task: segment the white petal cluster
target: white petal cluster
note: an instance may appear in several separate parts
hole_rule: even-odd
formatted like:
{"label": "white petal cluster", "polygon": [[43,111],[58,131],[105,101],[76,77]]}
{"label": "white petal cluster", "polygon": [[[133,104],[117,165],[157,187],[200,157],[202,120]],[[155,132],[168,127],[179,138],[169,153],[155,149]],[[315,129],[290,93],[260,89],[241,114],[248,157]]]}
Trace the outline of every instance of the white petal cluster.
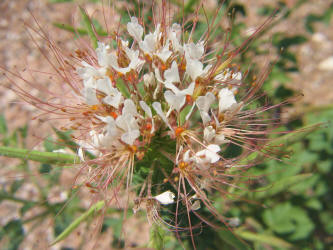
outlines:
{"label": "white petal cluster", "polygon": [[164,192],[154,197],[152,197],[160,203],[160,204],[164,205],[168,205],[174,203],[175,194],[174,193],[170,191],[165,191],[167,192]]}
{"label": "white petal cluster", "polygon": [[[229,113],[237,103],[235,95],[242,80],[242,73],[224,66],[220,68],[215,61],[211,60],[206,62],[205,45],[203,41],[194,42],[190,41],[184,43],[181,39],[182,29],[179,24],[174,24],[170,27],[162,27],[158,23],[153,31],[145,33],[144,29],[136,17],[131,17],[131,21],[127,25],[127,33],[134,39],[132,44],[119,37],[117,50],[108,45],[99,41],[95,60],[85,60],[77,70],[77,74],[82,80],[82,98],[86,105],[101,107],[105,112],[98,111],[95,116],[97,127],[90,130],[91,143],[80,143],[93,152],[94,148],[103,147],[109,149],[124,146],[142,145],[142,138],[148,135],[153,136],[155,132],[165,125],[176,137],[181,115],[186,106],[190,107],[185,115],[186,124],[191,126],[190,117],[197,112],[197,116],[200,120],[200,124],[195,124],[201,131],[199,137],[203,139],[197,152],[188,149],[183,152],[183,161],[193,164],[199,169],[205,170],[220,160],[219,152],[221,151],[220,145],[229,141],[228,136],[222,128],[224,113]],[[153,198],[163,204],[173,204],[174,193],[167,191]],[[126,95],[123,89],[119,88],[117,79],[121,79],[130,95]],[[142,95],[136,86],[142,81],[146,93]]]}

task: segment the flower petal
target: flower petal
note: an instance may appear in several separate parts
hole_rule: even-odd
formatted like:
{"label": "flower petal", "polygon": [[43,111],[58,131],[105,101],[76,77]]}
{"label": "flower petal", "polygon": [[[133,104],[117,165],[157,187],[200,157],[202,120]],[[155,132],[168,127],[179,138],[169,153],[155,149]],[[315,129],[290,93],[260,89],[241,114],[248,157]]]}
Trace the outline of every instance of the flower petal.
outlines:
{"label": "flower petal", "polygon": [[219,113],[223,112],[229,109],[232,105],[237,103],[234,96],[233,92],[227,88],[222,88],[224,89],[221,89],[218,95],[219,97]]}
{"label": "flower petal", "polygon": [[166,192],[160,194],[154,197],[154,199],[155,199],[163,205],[168,205],[174,203],[175,194],[174,193],[170,191],[166,191]]}
{"label": "flower petal", "polygon": [[137,41],[141,41],[142,39],[143,31],[143,27],[138,23],[138,19],[135,17],[131,17],[131,22],[128,23],[127,26],[128,33]]}

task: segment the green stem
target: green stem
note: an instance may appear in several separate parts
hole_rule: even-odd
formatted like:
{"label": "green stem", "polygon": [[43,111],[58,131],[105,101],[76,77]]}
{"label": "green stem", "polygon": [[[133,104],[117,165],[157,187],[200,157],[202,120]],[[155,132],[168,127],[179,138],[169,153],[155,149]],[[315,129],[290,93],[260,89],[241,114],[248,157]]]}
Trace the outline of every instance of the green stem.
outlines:
{"label": "green stem", "polygon": [[[54,26],[61,29],[74,33],[76,33],[80,35],[88,35],[88,31],[85,29],[80,28],[76,28],[72,26],[67,24],[57,23],[53,23]],[[100,30],[97,29],[96,32],[99,36],[108,36],[108,33],[106,31]]]}
{"label": "green stem", "polygon": [[51,246],[63,240],[64,239],[81,224],[81,222],[85,221],[86,220],[91,216],[95,214],[101,210],[105,205],[105,201],[104,200],[96,203],[88,210],[75,220],[59,235],[56,238],[51,244]]}
{"label": "green stem", "polygon": [[24,149],[1,146],[0,149],[0,155],[9,157],[14,158],[18,158],[26,160],[31,160],[43,163],[62,165],[80,163],[80,159],[75,155],[66,154],[62,153],[48,152],[44,152],[33,150]]}
{"label": "green stem", "polygon": [[37,205],[37,202],[27,200],[15,197],[8,195],[5,193],[0,193],[0,199],[3,200],[7,200],[19,203],[27,204],[28,203],[36,203]]}

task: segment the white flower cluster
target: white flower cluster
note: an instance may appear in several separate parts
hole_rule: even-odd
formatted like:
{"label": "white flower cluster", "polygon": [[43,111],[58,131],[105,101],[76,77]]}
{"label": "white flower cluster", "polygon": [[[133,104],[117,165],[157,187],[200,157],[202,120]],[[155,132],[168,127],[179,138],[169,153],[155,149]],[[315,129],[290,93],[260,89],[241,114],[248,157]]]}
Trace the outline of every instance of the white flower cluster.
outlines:
{"label": "white flower cluster", "polygon": [[[234,95],[242,79],[242,73],[231,70],[227,65],[221,68],[216,61],[211,63],[205,62],[205,46],[204,41],[183,43],[181,39],[182,29],[179,24],[174,24],[170,27],[162,27],[158,23],[154,31],[144,35],[144,30],[136,17],[132,17],[127,26],[128,33],[134,40],[132,44],[119,38],[117,42],[118,48],[114,49],[109,45],[99,42],[96,51],[96,62],[82,61],[81,66],[76,70],[83,82],[82,95],[86,104],[92,106],[96,110],[95,119],[97,119],[98,129],[92,128],[90,132],[91,143],[95,148],[102,147],[110,150],[126,146],[141,146],[145,143],[141,138],[148,133],[150,137],[164,125],[170,130],[170,134],[178,136],[180,127],[184,127],[184,124],[180,124],[180,114],[186,106],[190,106],[186,115],[186,126],[191,126],[190,118],[197,108],[202,120],[200,135],[203,139],[203,143],[191,149],[187,148],[177,154],[182,154],[183,163],[193,164],[198,168],[204,170],[219,160],[220,145],[228,141],[219,129],[223,124],[223,114],[229,111],[236,110],[238,105]],[[121,79],[128,92],[130,98],[126,98],[118,85],[117,79]],[[168,193],[166,196],[172,198],[164,200],[164,195],[156,196],[156,200],[162,200],[161,204],[169,204],[174,197]],[[141,94],[137,87],[138,83],[144,81],[145,94]],[[163,120],[162,124],[156,120]],[[82,145],[88,146],[83,141]],[[153,110],[157,114],[153,116]]]}

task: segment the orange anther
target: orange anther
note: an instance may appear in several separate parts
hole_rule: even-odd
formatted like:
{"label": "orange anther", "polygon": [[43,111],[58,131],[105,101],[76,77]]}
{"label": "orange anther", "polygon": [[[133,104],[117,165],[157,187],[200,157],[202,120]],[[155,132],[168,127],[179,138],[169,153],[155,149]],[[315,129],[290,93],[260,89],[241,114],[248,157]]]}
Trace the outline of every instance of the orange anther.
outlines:
{"label": "orange anther", "polygon": [[161,68],[163,71],[167,69],[166,65],[164,63],[163,65],[162,63]]}
{"label": "orange anther", "polygon": [[152,128],[152,124],[151,123],[147,123],[145,126],[145,129],[150,131]]}
{"label": "orange anther", "polygon": [[175,134],[177,138],[182,132],[184,132],[185,129],[182,127],[177,127],[175,130]]}
{"label": "orange anther", "polygon": [[192,96],[190,95],[186,95],[186,102],[188,103],[192,103]]}
{"label": "orange anther", "polygon": [[179,164],[179,168],[182,170],[184,170],[188,165],[188,163],[184,162],[180,162]]}
{"label": "orange anther", "polygon": [[136,151],[137,153],[137,146],[133,145],[129,146],[130,150],[135,153]]}
{"label": "orange anther", "polygon": [[85,183],[85,187],[86,186],[90,188],[95,188],[89,183]]}
{"label": "orange anther", "polygon": [[93,110],[97,110],[98,109],[98,105],[92,105],[90,108]]}
{"label": "orange anther", "polygon": [[110,111],[110,114],[115,120],[118,116],[118,114],[112,111],[111,113]]}

